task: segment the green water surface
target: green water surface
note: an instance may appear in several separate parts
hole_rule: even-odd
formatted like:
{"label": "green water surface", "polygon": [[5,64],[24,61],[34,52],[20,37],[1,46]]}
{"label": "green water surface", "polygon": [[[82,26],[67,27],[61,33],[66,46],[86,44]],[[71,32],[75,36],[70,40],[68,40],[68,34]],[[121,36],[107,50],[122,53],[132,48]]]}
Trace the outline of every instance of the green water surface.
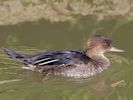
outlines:
{"label": "green water surface", "polygon": [[[0,100],[133,100],[133,57],[132,53],[133,49],[133,33],[133,22],[128,23],[113,30],[113,26],[116,25],[114,19],[108,23],[103,22],[99,24],[91,24],[89,20],[83,19],[84,20],[74,25],[67,23],[51,23],[42,20],[38,22],[31,23],[27,22],[20,24],[10,26],[10,25],[0,27],[0,86]],[[112,37],[114,45],[126,51],[121,54],[107,54],[111,60],[112,64],[110,68],[103,72],[92,77],[84,79],[79,79],[67,78],[59,76],[50,75],[47,80],[43,80],[45,75],[35,72],[33,72],[22,69],[23,64],[11,59],[3,52],[2,48],[11,48],[22,53],[29,54],[35,54],[35,53],[47,50],[70,49],[80,49],[87,37],[95,34],[109,35]]]}

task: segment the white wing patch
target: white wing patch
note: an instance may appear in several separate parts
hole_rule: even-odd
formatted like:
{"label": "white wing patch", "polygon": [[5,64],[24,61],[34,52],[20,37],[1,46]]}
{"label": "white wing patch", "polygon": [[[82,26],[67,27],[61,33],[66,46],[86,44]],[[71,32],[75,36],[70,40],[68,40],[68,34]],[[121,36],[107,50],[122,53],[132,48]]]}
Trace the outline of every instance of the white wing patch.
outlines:
{"label": "white wing patch", "polygon": [[41,59],[40,59],[34,62],[34,64],[39,64],[37,65],[41,66],[55,62],[60,61],[57,59],[47,58],[43,58]]}
{"label": "white wing patch", "polygon": [[40,63],[47,60],[50,60],[52,58],[43,58],[45,59],[41,59],[34,62],[34,64]]}
{"label": "white wing patch", "polygon": [[52,60],[44,62],[39,64],[41,66],[48,64],[59,61],[56,59],[54,60]]}

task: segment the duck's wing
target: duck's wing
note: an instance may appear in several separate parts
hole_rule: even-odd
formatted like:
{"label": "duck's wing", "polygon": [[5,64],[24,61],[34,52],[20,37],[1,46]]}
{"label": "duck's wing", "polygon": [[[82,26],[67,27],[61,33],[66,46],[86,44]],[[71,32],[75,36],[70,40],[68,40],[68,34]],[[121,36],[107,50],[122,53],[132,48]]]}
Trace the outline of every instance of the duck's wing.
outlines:
{"label": "duck's wing", "polygon": [[56,65],[63,64],[67,63],[67,60],[64,58],[68,58],[66,57],[72,52],[60,51],[49,51],[45,52],[35,55],[32,56],[28,55],[21,54],[14,51],[10,49],[6,48],[4,50],[6,54],[7,54],[12,58],[17,60],[27,65],[34,65],[41,66],[50,65],[54,65],[54,64]]}
{"label": "duck's wing", "polygon": [[50,66],[48,67],[59,66],[63,65],[67,66],[65,65],[70,65],[72,64],[73,66],[77,64],[82,64],[89,63],[87,62],[91,60],[90,59],[89,57],[85,55],[85,53],[79,50],[59,50],[47,51],[36,55],[30,56],[22,54],[20,54],[10,49],[6,49],[8,48],[4,49],[4,50],[8,55],[14,59],[15,59],[25,64],[26,65],[27,65],[26,69],[31,69],[27,67],[30,66],[28,67],[33,66],[37,67],[37,66],[41,67],[44,66],[42,67]]}
{"label": "duck's wing", "polygon": [[54,65],[59,65],[73,63],[86,63],[90,58],[86,56],[83,52],[74,50],[69,51],[65,50],[61,51],[59,50],[55,50],[57,51],[49,51],[36,55],[32,57],[31,58],[32,64],[38,66]]}

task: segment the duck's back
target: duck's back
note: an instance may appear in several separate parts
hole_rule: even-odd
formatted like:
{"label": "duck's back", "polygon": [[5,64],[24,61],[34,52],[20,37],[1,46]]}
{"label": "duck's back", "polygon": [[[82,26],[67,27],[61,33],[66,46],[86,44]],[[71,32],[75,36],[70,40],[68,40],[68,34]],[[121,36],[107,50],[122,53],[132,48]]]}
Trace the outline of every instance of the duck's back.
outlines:
{"label": "duck's back", "polygon": [[32,62],[32,64],[36,65],[37,66],[53,65],[60,65],[64,64],[63,65],[72,63],[75,64],[84,64],[89,63],[87,62],[91,59],[89,57],[85,55],[83,51],[69,50],[56,50],[52,51],[49,51],[45,52],[35,55],[34,55],[30,57]]}

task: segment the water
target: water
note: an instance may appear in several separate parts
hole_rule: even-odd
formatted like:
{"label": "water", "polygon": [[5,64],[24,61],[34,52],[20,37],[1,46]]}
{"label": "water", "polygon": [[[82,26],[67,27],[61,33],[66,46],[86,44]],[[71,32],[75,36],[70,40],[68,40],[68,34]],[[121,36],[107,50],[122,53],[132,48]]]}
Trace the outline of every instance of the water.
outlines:
{"label": "water", "polygon": [[[0,100],[132,100],[133,96],[132,97],[133,87],[133,62],[132,58],[133,58],[132,54],[133,48],[132,44],[133,40],[132,38],[133,34],[132,35],[133,30],[132,27],[133,23],[132,22],[114,29],[112,28],[114,24],[109,25],[106,23],[95,25],[91,25],[84,21],[78,24],[73,26],[68,23],[54,23],[52,24],[46,21],[42,21],[31,23],[24,23],[11,26],[0,26],[0,49],[1,47],[0,54]],[[44,80],[44,75],[39,73],[28,71],[20,68],[24,65],[9,58],[1,49],[6,47],[11,48],[22,53],[30,54],[34,54],[40,52],[44,50],[55,49],[78,49],[82,47],[83,43],[88,36],[94,34],[102,34],[111,35],[113,39],[114,44],[118,47],[125,50],[126,52],[122,54],[112,54],[108,55],[111,59],[112,64],[110,68],[103,72],[92,77],[84,79],[77,79],[61,77],[59,76],[49,75],[47,80]],[[113,19],[111,23],[114,23]],[[85,22],[86,26],[83,24]]]}

